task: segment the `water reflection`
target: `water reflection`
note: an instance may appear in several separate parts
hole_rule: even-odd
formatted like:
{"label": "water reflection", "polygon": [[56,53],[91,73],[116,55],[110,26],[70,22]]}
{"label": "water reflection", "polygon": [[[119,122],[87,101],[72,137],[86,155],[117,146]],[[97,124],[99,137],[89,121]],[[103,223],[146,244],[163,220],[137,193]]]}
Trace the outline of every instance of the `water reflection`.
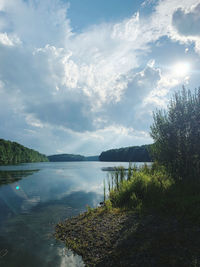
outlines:
{"label": "water reflection", "polygon": [[[5,224],[1,227],[0,244],[0,250],[6,249],[8,250],[8,254],[0,260],[0,266],[12,266],[13,263],[18,264],[14,266],[25,266],[29,262],[28,266],[32,267],[39,266],[72,266],[84,266],[81,257],[77,255],[73,255],[71,252],[64,248],[65,245],[55,240],[53,235],[55,226],[58,222],[70,217],[74,216],[85,210],[85,204],[93,205],[94,204],[101,200],[101,195],[99,196],[92,192],[88,193],[83,191],[78,192],[74,192],[69,195],[58,200],[40,203],[32,208],[31,212],[26,214],[20,213],[7,219]],[[23,263],[25,265],[19,265]]]}
{"label": "water reflection", "polygon": [[[56,241],[53,235],[55,226],[58,222],[70,217],[74,216],[86,210],[86,205],[94,207],[103,200],[103,180],[107,174],[100,169],[103,167],[116,166],[117,163],[89,162],[71,162],[67,163],[43,163],[23,164],[15,166],[0,166],[0,181],[7,181],[0,188],[0,266],[4,267],[12,266],[17,267],[21,267],[25,266],[34,267],[38,266],[43,267],[62,267],[66,266],[69,267],[84,266],[81,257],[73,254],[65,248],[64,244]],[[120,165],[128,166],[128,163],[118,163]],[[7,250],[9,252],[3,253]]]}
{"label": "water reflection", "polygon": [[12,171],[0,170],[0,186],[3,185],[13,183],[20,180],[25,177],[32,175],[34,172],[38,172],[40,170],[38,169],[34,170],[14,170]]}

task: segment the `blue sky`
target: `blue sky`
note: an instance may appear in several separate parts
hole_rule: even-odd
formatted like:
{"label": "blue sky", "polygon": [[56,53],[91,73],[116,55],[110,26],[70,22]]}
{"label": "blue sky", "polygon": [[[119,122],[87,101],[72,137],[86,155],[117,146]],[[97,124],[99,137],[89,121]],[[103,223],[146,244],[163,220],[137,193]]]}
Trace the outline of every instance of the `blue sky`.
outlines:
{"label": "blue sky", "polygon": [[102,1],[96,0],[83,0],[85,1],[77,0],[72,0],[68,2],[70,7],[68,11],[68,14],[70,18],[73,29],[77,31],[81,31],[90,26],[96,24],[112,22],[117,22],[124,19],[124,18],[132,16],[133,13],[138,11],[141,7],[143,1],[139,1],[127,0],[125,2],[120,0],[100,0]]}
{"label": "blue sky", "polygon": [[153,110],[167,108],[169,99],[175,90],[180,90],[183,84],[188,88],[193,89],[199,86],[200,54],[200,0],[162,0],[158,1],[150,0],[142,1],[100,0],[73,0],[69,1],[59,0],[0,0],[0,138],[15,141],[46,154],[65,153],[78,153],[88,155],[94,155],[111,148],[147,144],[153,142],[149,134]]}

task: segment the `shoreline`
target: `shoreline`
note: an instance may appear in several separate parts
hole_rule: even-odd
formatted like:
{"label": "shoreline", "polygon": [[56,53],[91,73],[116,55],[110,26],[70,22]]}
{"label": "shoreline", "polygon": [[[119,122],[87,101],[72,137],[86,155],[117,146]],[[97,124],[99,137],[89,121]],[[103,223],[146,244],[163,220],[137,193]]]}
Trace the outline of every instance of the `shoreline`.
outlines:
{"label": "shoreline", "polygon": [[81,255],[86,266],[99,266],[106,258],[108,263],[108,257],[110,258],[109,261],[113,261],[114,252],[117,244],[121,239],[129,224],[135,219],[136,223],[136,215],[132,212],[122,212],[117,209],[110,211],[106,211],[102,206],[91,211],[82,213],[78,216],[70,218],[63,222],[57,224],[56,229],[55,235],[56,239],[60,240],[64,242],[68,248],[72,249],[76,254]]}
{"label": "shoreline", "polygon": [[91,211],[86,212],[57,224],[55,234],[55,238],[65,243],[67,247],[82,257],[86,266],[119,266],[123,267],[128,266],[142,267],[147,266],[157,267],[164,266],[199,266],[200,244],[200,227],[183,222],[178,221],[173,217],[165,217],[157,215],[144,215],[140,216],[132,211],[121,211],[118,209],[106,210],[102,206]]}

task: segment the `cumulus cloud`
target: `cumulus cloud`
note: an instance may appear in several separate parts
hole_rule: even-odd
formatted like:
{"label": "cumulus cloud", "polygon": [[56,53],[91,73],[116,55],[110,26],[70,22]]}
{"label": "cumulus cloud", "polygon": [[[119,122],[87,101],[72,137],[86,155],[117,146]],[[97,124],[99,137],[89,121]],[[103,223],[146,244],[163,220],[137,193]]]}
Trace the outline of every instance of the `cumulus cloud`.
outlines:
{"label": "cumulus cloud", "polygon": [[17,44],[21,44],[20,43],[19,37],[18,39],[16,36],[11,36],[9,37],[7,33],[0,33],[0,42],[2,45],[9,46],[13,46]]}
{"label": "cumulus cloud", "polygon": [[179,8],[173,13],[173,24],[174,26],[180,34],[187,36],[196,36],[200,37],[200,4],[198,4],[198,5],[194,7],[189,11]]}
{"label": "cumulus cloud", "polygon": [[57,0],[49,0],[41,1],[31,0],[27,1],[19,0],[1,0],[0,9],[0,30],[4,32],[8,32],[15,33],[18,37],[23,43],[32,47],[41,47],[47,44],[55,45],[55,44],[59,46],[64,44],[68,37],[72,34],[68,19],[66,17],[67,10],[69,5],[61,1]]}
{"label": "cumulus cloud", "polygon": [[[142,18],[137,11],[132,17],[116,22],[104,23],[92,26],[79,33],[73,32],[68,15],[69,5],[60,0],[47,0],[43,1],[29,0],[0,0],[0,122],[2,126],[2,138],[8,136],[12,139],[27,144],[31,144],[35,149],[40,148],[47,153],[54,153],[49,147],[49,139],[52,144],[52,149],[56,148],[60,151],[64,148],[68,152],[85,152],[92,153],[93,146],[99,152],[114,141],[113,146],[131,145],[151,142],[148,133],[148,128],[151,121],[151,113],[153,108],[166,101],[169,90],[183,81],[161,71],[148,56],[151,52],[152,44],[164,36],[180,42],[195,41],[197,50],[198,44],[199,6],[195,0],[190,0],[185,3],[180,0],[171,1],[171,0],[160,1],[155,5],[151,15]],[[194,24],[192,29],[184,27],[181,23],[183,21]],[[15,128],[15,134],[12,130],[13,124]]]}
{"label": "cumulus cloud", "polygon": [[[159,70],[152,66],[148,64],[142,71],[136,72],[132,70],[122,77],[127,84],[123,94],[120,100],[121,101],[110,103],[104,106],[103,118],[107,121],[107,125],[112,121],[116,123],[119,123],[127,127],[133,126],[137,129],[141,129],[141,126],[144,127],[145,122],[140,121],[139,114],[139,110],[141,110],[143,106],[143,101],[148,95],[151,90],[156,87],[158,82],[160,79],[160,74]],[[150,121],[146,125],[145,129],[148,129]]]}
{"label": "cumulus cloud", "polygon": [[197,53],[200,53],[200,6],[200,2],[198,1],[199,3],[189,8],[185,8],[181,7],[176,10],[173,14],[173,18],[172,19],[173,25],[177,32],[175,36],[176,39],[180,39],[183,42],[188,42],[186,43],[193,42],[195,45],[195,49]]}

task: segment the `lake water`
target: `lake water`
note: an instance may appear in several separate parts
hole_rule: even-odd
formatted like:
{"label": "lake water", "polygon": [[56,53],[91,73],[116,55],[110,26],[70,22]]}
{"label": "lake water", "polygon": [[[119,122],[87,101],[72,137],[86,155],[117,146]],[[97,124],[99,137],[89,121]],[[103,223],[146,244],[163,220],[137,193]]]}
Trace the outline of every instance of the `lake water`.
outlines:
{"label": "lake water", "polygon": [[[55,240],[53,236],[55,226],[58,222],[70,217],[78,214],[86,210],[86,205],[96,207],[103,198],[103,179],[106,178],[106,172],[102,168],[117,166],[121,165],[128,168],[128,163],[110,162],[48,162],[44,163],[37,163],[23,164],[11,166],[0,166],[0,267],[66,267],[85,266],[81,257],[73,254],[70,250],[66,249],[63,243]],[[138,166],[143,163],[137,163]]]}

